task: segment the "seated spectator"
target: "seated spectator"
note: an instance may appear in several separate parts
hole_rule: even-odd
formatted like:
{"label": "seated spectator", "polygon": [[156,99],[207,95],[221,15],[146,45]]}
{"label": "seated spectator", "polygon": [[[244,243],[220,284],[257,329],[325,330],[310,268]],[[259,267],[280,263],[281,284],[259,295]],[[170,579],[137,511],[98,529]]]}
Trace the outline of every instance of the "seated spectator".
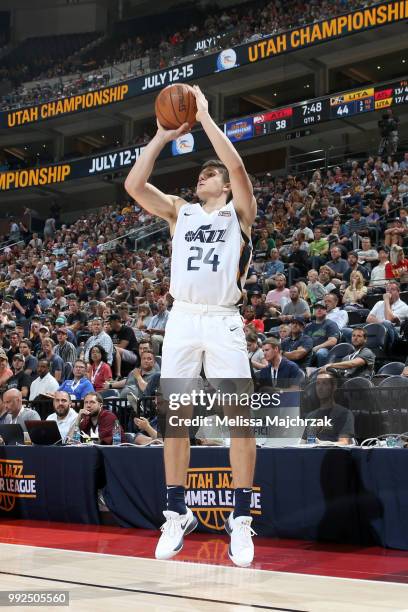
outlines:
{"label": "seated spectator", "polygon": [[376,262],[378,259],[378,254],[377,250],[372,248],[371,241],[370,237],[363,237],[361,243],[362,241],[362,246],[361,250],[357,250],[358,262],[359,264],[364,265],[371,271],[373,262]]}
{"label": "seated spectator", "polygon": [[325,265],[320,268],[319,273],[319,281],[325,289],[327,293],[337,289],[337,285],[331,281],[335,277],[335,272],[327,265]]}
{"label": "seated spectator", "polygon": [[385,269],[385,275],[387,280],[397,279],[403,284],[408,284],[408,258],[405,257],[403,248],[397,245],[392,245],[390,252],[390,261],[386,264]]}
{"label": "seated spectator", "polygon": [[263,300],[262,292],[255,291],[257,292],[252,292],[247,295],[250,305],[254,308],[255,312],[255,319],[262,319],[268,314],[267,310],[268,310]]}
{"label": "seated spectator", "polygon": [[157,300],[158,313],[154,316],[152,318],[148,326],[146,331],[151,335],[151,340],[153,348],[154,354],[157,355],[160,353],[160,349],[163,341],[165,330],[166,325],[168,320],[169,312],[167,309],[166,301],[162,298]]}
{"label": "seated spectator", "polygon": [[[62,443],[66,442],[68,437],[72,434],[75,425],[78,421],[78,414],[72,407],[72,402],[69,393],[57,390],[54,395],[53,402],[53,406],[54,412],[47,417],[46,421],[56,421],[61,437]],[[42,362],[48,365],[48,362],[44,361]]]}
{"label": "seated spectator", "polygon": [[152,318],[152,314],[150,308],[147,304],[140,304],[138,308],[138,312],[137,317],[135,324],[136,332],[136,336],[139,340],[141,336],[146,330]]}
{"label": "seated spectator", "polygon": [[289,322],[296,316],[302,316],[306,320],[310,319],[310,309],[308,303],[304,299],[300,298],[298,286],[294,285],[289,288],[290,301],[283,306],[282,315],[279,316],[280,321],[285,322]]}
{"label": "seated spectator", "polygon": [[45,359],[49,362],[50,366],[50,372],[52,376],[56,379],[58,383],[61,383],[63,379],[63,374],[64,364],[63,360],[59,356],[55,354],[54,349],[55,345],[54,341],[50,338],[45,338],[42,343],[43,355]]}
{"label": "seated spectator", "polygon": [[320,405],[318,409],[314,410],[306,415],[306,419],[315,419],[324,420],[326,416],[331,425],[307,426],[302,436],[302,443],[306,443],[308,437],[312,435],[316,438],[316,442],[325,441],[335,442],[342,445],[347,445],[353,443],[354,435],[354,416],[352,412],[346,408],[335,403],[335,394],[338,384],[338,379],[337,375],[329,371],[320,371],[316,379],[316,392]]}
{"label": "seated spectator", "polygon": [[89,353],[92,347],[97,345],[101,346],[105,349],[107,356],[108,364],[112,366],[113,358],[113,343],[111,338],[103,329],[103,322],[102,318],[98,317],[91,320],[90,324],[92,332],[92,336],[87,340],[84,346],[83,354],[85,362],[89,362]]}
{"label": "seated spectator", "polygon": [[40,359],[37,368],[38,377],[33,380],[30,387],[29,401],[33,401],[40,396],[45,396],[51,394],[53,395],[59,388],[59,383],[54,376],[50,373],[50,365],[48,359]]}
{"label": "seated spectator", "polygon": [[291,332],[290,324],[280,324],[278,330],[278,335],[281,341],[282,341],[290,336],[290,330]]}
{"label": "seated spectator", "polygon": [[337,324],[327,318],[327,309],[325,303],[320,302],[315,305],[316,320],[307,325],[304,333],[312,338],[313,344],[312,352],[314,357],[313,360],[318,367],[325,365],[328,355],[330,349],[337,344],[340,334]]}
{"label": "seated spectator", "polygon": [[0,399],[0,425],[9,424],[11,424],[11,416],[8,412],[7,409],[4,404],[2,399]]}
{"label": "seated spectator", "polygon": [[8,359],[6,353],[2,350],[0,350],[0,392],[6,391],[7,387],[7,383],[9,379],[13,376],[13,371],[9,366]]}
{"label": "seated spectator", "polygon": [[258,332],[264,332],[264,324],[262,320],[255,318],[255,310],[253,306],[246,306],[243,314],[245,330],[248,331],[251,329]]}
{"label": "seated spectator", "polygon": [[389,251],[387,247],[383,246],[378,248],[378,254],[379,264],[372,269],[370,279],[370,286],[377,287],[385,287],[387,283],[386,274],[386,266],[389,261]]}
{"label": "seated spectator", "polygon": [[386,292],[383,296],[383,300],[377,302],[367,316],[367,323],[380,323],[386,327],[389,335],[389,346],[391,346],[399,339],[398,328],[408,317],[408,305],[403,302],[400,298],[400,290],[397,282],[391,280],[386,287]]}
{"label": "seated spectator", "polygon": [[137,340],[132,328],[122,323],[120,315],[115,312],[108,317],[109,325],[109,336],[111,337],[115,351],[115,358],[114,356],[116,374],[120,377],[122,362],[127,363],[132,365],[136,364],[137,360],[136,349],[137,351]]}
{"label": "seated spectator", "polygon": [[265,304],[269,309],[272,316],[276,316],[277,314],[282,312],[284,305],[290,301],[290,293],[288,288],[286,288],[286,277],[282,274],[278,273],[275,278],[275,289],[270,290],[266,296]]}
{"label": "seated spectator", "polygon": [[408,356],[405,362],[405,366],[404,369],[402,373],[402,376],[408,377]]}
{"label": "seated spectator", "polygon": [[271,336],[265,340],[262,345],[265,358],[268,363],[267,367],[261,369],[257,377],[260,388],[265,387],[271,387],[279,389],[298,389],[304,380],[304,376],[301,370],[297,364],[282,356],[280,340]]}
{"label": "seated spectator", "polygon": [[17,389],[13,388],[6,391],[3,396],[3,401],[4,405],[11,417],[11,424],[19,424],[22,428],[24,432],[27,432],[27,428],[25,422],[29,420],[41,420],[39,414],[35,410],[23,406],[22,400],[23,400],[21,392]]}
{"label": "seated spectator", "polygon": [[308,295],[310,302],[312,306],[317,302],[323,299],[327,292],[326,288],[319,281],[319,275],[316,269],[312,269],[308,271],[308,282],[307,287]]}
{"label": "seated spectator", "polygon": [[74,336],[77,337],[78,333],[84,331],[85,327],[87,323],[87,316],[84,312],[80,310],[78,298],[75,294],[71,294],[67,296],[68,302],[68,309],[66,317],[66,321],[64,321],[64,325],[66,322],[66,327],[73,332]]}
{"label": "seated spectator", "polygon": [[321,227],[316,227],[314,233],[314,240],[310,244],[309,254],[311,259],[311,264],[313,268],[319,269],[326,261],[329,250],[329,243],[326,238],[322,233]]}
{"label": "seated spectator", "polygon": [[352,211],[352,218],[345,224],[348,236],[351,237],[355,234],[360,235],[367,235],[368,231],[368,226],[367,219],[361,216],[361,210],[358,208],[354,208]]}
{"label": "seated spectator", "polygon": [[322,367],[320,371],[324,371],[328,368],[332,368],[341,370],[346,378],[359,377],[364,377],[371,378],[373,374],[375,361],[375,355],[370,349],[366,347],[367,334],[364,328],[360,327],[355,327],[352,331],[351,342],[354,348],[354,351],[348,355],[342,358],[341,362],[333,362]]}
{"label": "seated spectator", "polygon": [[41,323],[39,319],[33,317],[31,320],[29,339],[31,343],[31,352],[35,357],[42,349],[42,338],[40,333]]}
{"label": "seated spectator", "polygon": [[305,323],[302,317],[295,317],[290,324],[290,336],[281,341],[282,352],[282,356],[297,364],[300,368],[304,369],[311,364],[310,363],[311,354],[313,346],[313,342],[311,338],[304,334]]}
{"label": "seated spectator", "polygon": [[[112,411],[108,410],[103,407],[103,399],[97,392],[88,392],[84,397],[84,404],[79,413],[79,427],[81,431],[100,444],[111,445],[113,436],[113,427],[117,420],[116,416]],[[122,427],[120,427],[121,435],[121,443],[125,442],[125,436]]]}
{"label": "seated spectator", "polygon": [[37,369],[38,359],[31,354],[31,348],[32,346],[31,341],[24,338],[20,343],[20,351],[24,358],[25,359],[24,370],[25,373],[32,377],[35,376]]}
{"label": "seated spectator", "polygon": [[132,393],[139,398],[144,393],[151,378],[156,374],[160,372],[160,368],[156,362],[153,352],[150,350],[143,350],[140,355],[141,363],[140,368],[136,368],[130,372],[126,379],[124,379],[117,381],[105,382],[104,389],[120,389],[120,397],[126,399],[128,394]]}
{"label": "seated spectator", "polygon": [[347,258],[348,266],[349,266],[343,276],[343,280],[345,284],[350,284],[350,278],[352,271],[359,271],[362,275],[365,281],[368,281],[370,276],[370,271],[365,266],[358,264],[358,257],[356,252],[350,251]]}
{"label": "seated spectator", "polygon": [[309,227],[310,221],[308,217],[303,215],[299,217],[299,227],[293,234],[293,238],[297,239],[299,233],[303,233],[305,237],[305,239],[309,242],[314,241],[315,237],[313,230]]}
{"label": "seated spectator", "polygon": [[267,363],[262,349],[258,343],[258,338],[257,334],[253,331],[248,331],[246,335],[247,348],[250,361],[255,372],[267,366]]}
{"label": "seated spectator", "polygon": [[80,359],[75,362],[73,370],[73,379],[67,380],[62,383],[59,388],[60,391],[65,391],[74,396],[76,400],[81,400],[89,392],[94,391],[93,385],[86,376],[86,363]]}
{"label": "seated spectator", "polygon": [[297,239],[292,241],[291,253],[288,258],[288,270],[289,282],[293,282],[297,278],[306,276],[309,265],[308,264],[308,256],[305,251],[300,249],[300,245]]}
{"label": "seated spectator", "polygon": [[272,248],[270,252],[269,261],[266,261],[263,272],[263,275],[265,279],[267,284],[273,281],[275,276],[278,274],[282,274],[284,270],[284,263],[280,260],[279,256],[279,252],[277,248]]}
{"label": "seated spectator", "polygon": [[10,340],[10,346],[7,350],[7,358],[10,365],[12,364],[12,360],[14,355],[21,352],[20,347],[20,338],[19,334],[15,331],[12,331],[9,336]]}
{"label": "seated spectator", "polygon": [[140,431],[136,434],[134,443],[138,445],[146,445],[156,441],[160,444],[160,440],[158,437],[158,433],[153,423],[146,418],[142,416],[140,417],[134,417],[133,421],[136,426]]}
{"label": "seated spectator", "polygon": [[94,387],[95,391],[99,392],[105,388],[106,381],[111,381],[113,377],[111,368],[107,362],[107,354],[104,348],[100,345],[95,345],[90,351],[89,356],[88,373],[88,377]]}
{"label": "seated spectator", "polygon": [[72,366],[76,362],[77,352],[75,346],[67,340],[68,336],[68,331],[66,327],[57,327],[56,334],[57,340],[57,344],[54,349],[55,355],[61,358],[64,363],[71,363]]}
{"label": "seated spectator", "polygon": [[327,262],[326,266],[331,269],[334,275],[333,277],[342,280],[345,274],[349,268],[349,263],[342,258],[342,252],[339,246],[333,246],[330,250],[331,259]]}
{"label": "seated spectator", "polygon": [[24,368],[24,362],[25,364],[24,356],[20,354],[16,354],[13,358],[12,369],[14,374],[7,380],[7,389],[11,389],[15,388],[21,391],[22,397],[23,399],[27,399],[29,394],[30,384],[31,381],[29,376],[25,373]]}
{"label": "seated spectator", "polygon": [[341,309],[338,307],[339,299],[338,295],[332,292],[327,294],[326,294],[323,300],[326,306],[327,313],[326,314],[327,319],[332,321],[337,324],[340,331],[343,328],[348,325],[348,315],[346,311]]}
{"label": "seated spectator", "polygon": [[350,284],[347,286],[343,295],[343,303],[346,310],[354,310],[362,308],[364,307],[363,301],[367,294],[367,288],[364,279],[362,275],[359,271],[353,271],[350,276]]}

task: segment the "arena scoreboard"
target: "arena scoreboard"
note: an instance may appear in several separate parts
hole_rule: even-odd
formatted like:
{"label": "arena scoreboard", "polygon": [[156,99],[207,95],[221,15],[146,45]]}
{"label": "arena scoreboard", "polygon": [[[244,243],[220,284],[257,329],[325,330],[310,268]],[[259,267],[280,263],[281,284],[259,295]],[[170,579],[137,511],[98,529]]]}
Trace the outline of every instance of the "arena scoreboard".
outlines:
{"label": "arena scoreboard", "polygon": [[253,122],[254,136],[266,135],[288,130],[301,128],[332,120],[349,118],[364,113],[387,108],[395,105],[408,104],[408,79],[397,81],[374,87],[370,86],[341,94],[322,97],[277,109],[260,113],[252,117]]}

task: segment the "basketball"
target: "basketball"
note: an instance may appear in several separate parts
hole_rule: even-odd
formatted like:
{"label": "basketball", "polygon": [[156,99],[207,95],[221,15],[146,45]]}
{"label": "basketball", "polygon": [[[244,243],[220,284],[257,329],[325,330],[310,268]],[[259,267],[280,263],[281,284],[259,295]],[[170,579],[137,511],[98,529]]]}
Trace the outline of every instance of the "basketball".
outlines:
{"label": "basketball", "polygon": [[168,86],[161,91],[157,97],[155,103],[155,111],[158,121],[164,129],[178,129],[184,123],[188,123],[191,129],[196,121],[196,117],[197,109],[195,97],[190,86],[183,84],[174,84]]}

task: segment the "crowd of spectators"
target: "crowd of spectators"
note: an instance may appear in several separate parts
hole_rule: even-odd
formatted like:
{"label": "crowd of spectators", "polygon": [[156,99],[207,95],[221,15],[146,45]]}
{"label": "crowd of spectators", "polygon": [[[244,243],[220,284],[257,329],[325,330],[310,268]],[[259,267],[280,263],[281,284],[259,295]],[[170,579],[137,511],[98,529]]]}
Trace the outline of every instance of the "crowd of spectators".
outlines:
{"label": "crowd of spectators", "polygon": [[[141,61],[126,77],[138,75],[180,63],[187,52],[189,41],[220,37],[217,43],[208,50],[213,52],[264,37],[374,3],[374,0],[329,0],[309,2],[294,0],[287,2],[258,0],[224,10],[215,9],[212,13],[208,10],[188,26],[174,30],[173,24],[159,24],[155,32],[153,19],[149,23],[149,35],[145,36],[145,31],[130,34],[123,38],[114,37],[106,40],[84,55],[82,62],[68,54],[60,56],[48,52],[38,56],[32,54],[32,44],[22,43],[28,47],[17,48],[0,70],[0,79],[7,79],[19,86],[1,99],[0,110],[6,110],[92,90],[105,85],[113,75],[107,68],[120,63]],[[93,72],[86,76],[52,84],[41,82],[33,90],[24,88],[24,82],[68,75],[75,71]],[[117,80],[117,73],[112,77]]]}
{"label": "crowd of spectators", "polygon": [[[376,324],[384,330],[386,359],[405,360],[408,335],[408,257],[408,151],[400,159],[370,158],[361,164],[354,160],[324,173],[316,170],[311,177],[293,176],[274,178],[267,174],[253,179],[258,211],[252,234],[254,254],[244,290],[243,314],[248,350],[255,380],[262,385],[284,388],[302,385],[306,377],[335,366],[346,377],[372,377],[381,363],[376,352],[367,347],[367,324]],[[56,223],[53,217],[46,218],[42,234],[30,232],[26,226],[13,220],[10,224],[9,244],[0,249],[0,393],[17,389],[23,400],[33,401],[63,391],[80,401],[90,392],[111,392],[123,399],[141,400],[152,395],[159,382],[161,346],[173,300],[169,292],[171,244],[166,228],[136,251],[130,234],[135,227],[148,227],[156,220],[132,201],[119,206],[107,205],[69,225]],[[151,438],[151,425],[138,418],[134,425],[144,441]],[[329,359],[330,353],[340,343],[350,344],[342,359]],[[178,193],[188,201],[195,201],[194,188],[184,188]]]}

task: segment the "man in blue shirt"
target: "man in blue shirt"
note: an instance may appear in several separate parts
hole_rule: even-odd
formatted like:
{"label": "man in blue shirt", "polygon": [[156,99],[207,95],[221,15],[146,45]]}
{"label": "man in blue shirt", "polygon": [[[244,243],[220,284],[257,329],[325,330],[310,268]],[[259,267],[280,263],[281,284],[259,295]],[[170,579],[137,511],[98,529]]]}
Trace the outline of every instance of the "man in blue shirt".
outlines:
{"label": "man in blue shirt", "polygon": [[331,348],[336,345],[340,336],[340,332],[337,324],[326,317],[327,313],[327,309],[325,303],[319,302],[315,304],[316,321],[307,325],[304,333],[312,338],[313,343],[313,347],[312,351],[313,355],[313,359],[318,367],[324,366],[327,362],[328,354]]}
{"label": "man in blue shirt", "polygon": [[297,364],[302,369],[303,369],[310,365],[312,354],[313,343],[312,338],[304,333],[305,323],[303,317],[296,316],[290,323],[291,335],[282,341],[282,352],[283,356]]}
{"label": "man in blue shirt", "polygon": [[86,363],[82,360],[77,360],[74,365],[73,371],[74,379],[72,380],[67,380],[59,387],[59,391],[64,391],[69,392],[70,396],[74,395],[76,400],[80,400],[84,398],[87,393],[95,391],[93,385],[85,375],[86,371]]}
{"label": "man in blue shirt", "polygon": [[258,375],[260,387],[274,387],[278,389],[298,389],[304,379],[304,375],[301,369],[293,362],[282,356],[280,338],[268,337],[263,343],[264,356],[268,363],[266,367],[261,369]]}

